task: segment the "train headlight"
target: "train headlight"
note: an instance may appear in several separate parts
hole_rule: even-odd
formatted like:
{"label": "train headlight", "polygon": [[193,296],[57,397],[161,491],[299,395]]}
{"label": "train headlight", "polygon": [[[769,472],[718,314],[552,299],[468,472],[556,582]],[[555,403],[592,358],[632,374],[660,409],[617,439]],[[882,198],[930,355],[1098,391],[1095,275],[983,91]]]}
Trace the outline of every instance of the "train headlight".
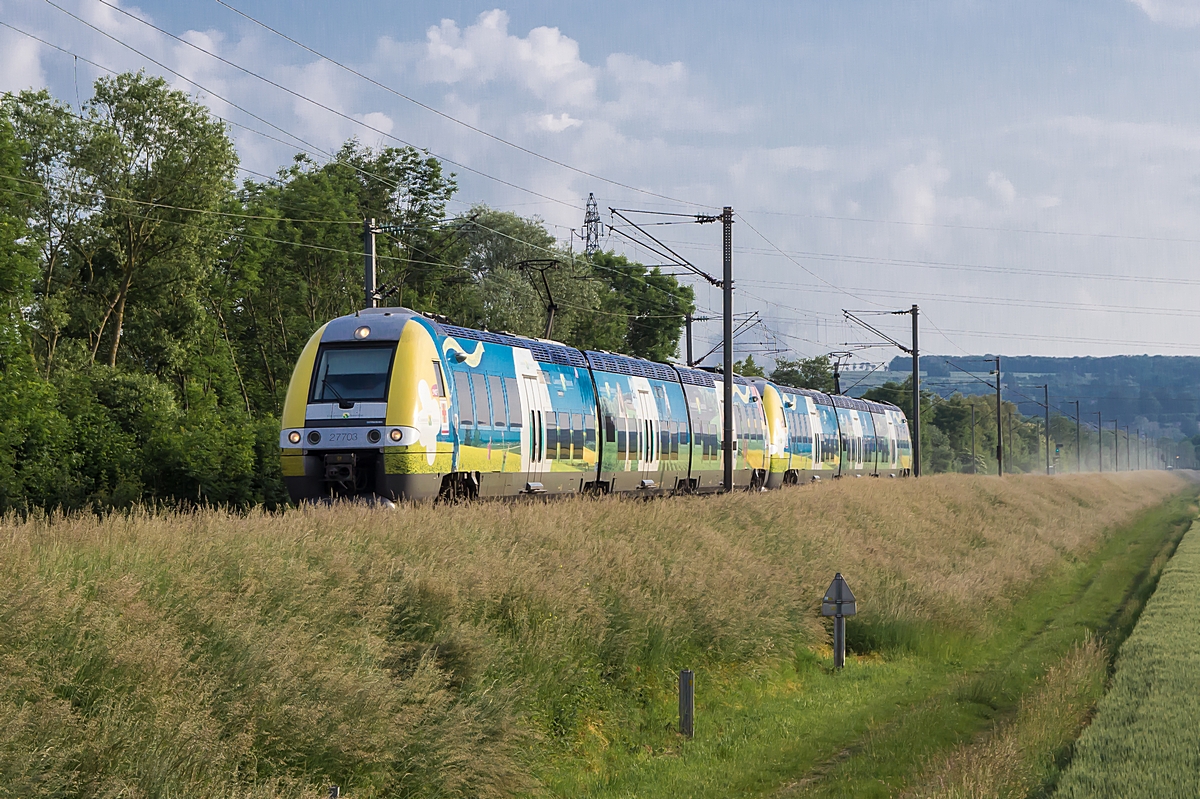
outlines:
{"label": "train headlight", "polygon": [[313,430],[308,435],[308,442],[312,445],[316,445],[320,443],[321,439],[321,435],[319,431]]}
{"label": "train headlight", "polygon": [[379,430],[373,429],[367,432],[367,438],[370,443],[377,443],[381,440],[381,435]]}
{"label": "train headlight", "polygon": [[302,437],[300,432],[293,430],[288,435],[288,440],[291,444],[296,445],[300,444]]}
{"label": "train headlight", "polygon": [[403,435],[401,430],[397,429],[392,429],[389,434],[390,439],[394,442],[400,442]]}
{"label": "train headlight", "polygon": [[357,328],[354,332],[354,337],[359,340],[365,339],[369,336],[371,331],[368,326],[362,326]]}

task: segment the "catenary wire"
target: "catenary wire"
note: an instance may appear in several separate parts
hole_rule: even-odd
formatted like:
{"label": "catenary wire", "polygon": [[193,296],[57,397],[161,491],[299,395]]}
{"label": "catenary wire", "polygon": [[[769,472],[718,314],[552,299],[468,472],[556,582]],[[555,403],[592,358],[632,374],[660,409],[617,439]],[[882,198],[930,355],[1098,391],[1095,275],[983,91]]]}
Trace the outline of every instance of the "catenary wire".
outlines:
{"label": "catenary wire", "polygon": [[[487,179],[543,199],[577,210],[583,209],[577,204],[536,191],[438,154],[426,148],[421,148],[390,133],[318,101],[199,46],[125,10],[104,0],[95,1],[193,49],[261,81],[290,95],[356,125],[411,148],[425,151],[444,162]],[[83,24],[161,67],[201,88],[199,84],[154,59],[89,22],[65,9],[53,0],[43,1]]]}
{"label": "catenary wire", "polygon": [[326,61],[351,74],[356,76],[381,89],[456,124],[521,152],[549,163],[614,186],[679,204],[705,208],[710,206],[675,198],[618,181],[574,166],[545,155],[462,120],[399,91],[345,64],[322,53],[235,7],[224,0],[215,1],[240,16],[319,58]]}

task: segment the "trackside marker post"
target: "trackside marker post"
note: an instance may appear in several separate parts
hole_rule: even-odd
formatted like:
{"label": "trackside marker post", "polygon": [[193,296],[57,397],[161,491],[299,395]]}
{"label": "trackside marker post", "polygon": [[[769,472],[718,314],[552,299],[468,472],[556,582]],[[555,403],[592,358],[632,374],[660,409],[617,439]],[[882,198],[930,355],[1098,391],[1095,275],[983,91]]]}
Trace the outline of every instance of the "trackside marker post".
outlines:
{"label": "trackside marker post", "polygon": [[694,732],[694,672],[687,668],[679,673],[679,724],[680,734],[692,739]]}
{"label": "trackside marker post", "polygon": [[843,667],[845,662],[845,617],[856,615],[856,600],[853,594],[841,573],[837,573],[825,594],[822,601],[821,612],[823,616],[834,616],[834,666],[839,669]]}

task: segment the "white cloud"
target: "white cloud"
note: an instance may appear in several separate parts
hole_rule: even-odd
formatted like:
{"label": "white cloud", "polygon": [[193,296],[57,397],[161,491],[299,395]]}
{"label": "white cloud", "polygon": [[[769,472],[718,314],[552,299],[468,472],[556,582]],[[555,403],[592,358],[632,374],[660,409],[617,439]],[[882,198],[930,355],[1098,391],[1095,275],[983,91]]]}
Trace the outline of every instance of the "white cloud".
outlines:
{"label": "white cloud", "polygon": [[1012,204],[1016,197],[1016,191],[1014,186],[1011,181],[998,171],[993,171],[988,174],[987,184],[1001,201],[1008,205]]}
{"label": "white cloud", "polygon": [[895,173],[892,179],[892,189],[899,216],[902,220],[920,225],[928,224],[934,221],[938,210],[938,189],[950,179],[950,171],[941,165],[941,158],[938,153],[932,152],[927,154],[925,161],[919,164],[909,164]]}
{"label": "white cloud", "polygon": [[537,119],[536,127],[542,130],[553,133],[560,133],[570,128],[582,125],[582,121],[574,118],[563,112],[557,116],[550,114],[541,115]]}
{"label": "white cloud", "polygon": [[15,91],[31,88],[39,88],[46,84],[40,61],[40,44],[9,30],[1,30],[0,35],[0,92]]}
{"label": "white cloud", "polygon": [[1184,27],[1190,27],[1200,24],[1200,0],[1130,0],[1136,5],[1151,19],[1155,22]]}
{"label": "white cloud", "polygon": [[571,105],[586,105],[594,99],[596,87],[594,69],[580,58],[578,43],[555,28],[536,27],[524,38],[508,34],[509,19],[506,12],[496,9],[480,14],[475,23],[461,30],[454,20],[445,19],[427,31],[426,53],[419,66],[420,73],[428,81],[451,83],[504,81],[516,83],[543,100]]}

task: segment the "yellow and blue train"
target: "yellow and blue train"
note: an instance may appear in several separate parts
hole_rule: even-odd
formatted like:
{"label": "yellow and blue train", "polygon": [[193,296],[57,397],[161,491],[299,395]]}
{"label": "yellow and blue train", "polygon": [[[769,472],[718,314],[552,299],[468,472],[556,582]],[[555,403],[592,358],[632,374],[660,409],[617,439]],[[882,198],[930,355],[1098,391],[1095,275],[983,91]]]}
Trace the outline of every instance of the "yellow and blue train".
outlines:
{"label": "yellow and blue train", "polygon": [[[707,492],[721,490],[723,473],[723,378],[718,374],[603,352],[578,350],[555,342],[458,327],[404,308],[375,308],[334,319],[313,333],[296,364],[286,396],[280,438],[283,474],[293,501],[356,496],[417,500],[449,496],[494,497],[537,494]],[[907,476],[912,466],[907,420],[897,406],[777,385],[763,379],[734,376],[735,487],[768,489],[830,476]]]}

